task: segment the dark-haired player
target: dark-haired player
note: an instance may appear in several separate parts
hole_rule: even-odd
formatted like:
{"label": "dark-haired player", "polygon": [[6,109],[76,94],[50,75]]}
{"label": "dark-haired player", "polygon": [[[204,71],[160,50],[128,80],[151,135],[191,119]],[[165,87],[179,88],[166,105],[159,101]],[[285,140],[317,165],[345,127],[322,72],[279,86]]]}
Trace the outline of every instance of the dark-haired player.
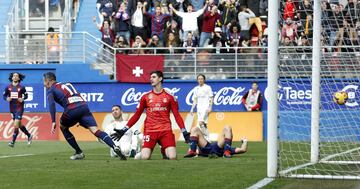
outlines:
{"label": "dark-haired player", "polygon": [[48,98],[50,114],[52,119],[52,127],[51,132],[54,133],[56,126],[56,111],[55,102],[62,106],[65,109],[60,119],[60,128],[66,140],[69,144],[75,151],[74,155],[69,158],[75,160],[80,159],[84,159],[85,155],[78,145],[73,134],[68,129],[78,123],[85,128],[89,129],[90,132],[103,141],[111,148],[115,150],[114,151],[122,160],[126,160],[126,158],[121,152],[120,148],[116,146],[109,136],[109,135],[102,131],[97,128],[97,124],[85,101],[79,94],[71,83],[60,83],[56,81],[56,76],[53,72],[48,72],[43,75],[43,79],[44,85],[47,89],[47,98]]}
{"label": "dark-haired player", "polygon": [[[245,153],[247,150],[247,139],[242,139],[242,143],[241,147],[235,147],[235,148],[231,146],[233,137],[232,130],[233,129],[229,126],[224,126],[223,130],[221,134],[219,137],[217,142],[213,142],[211,143],[206,140],[202,132],[198,127],[194,127],[191,129],[190,138],[190,149],[186,155],[185,154],[184,158],[188,158],[193,157],[198,155],[203,156],[216,157],[220,157],[231,158],[233,154],[238,154]],[[197,147],[199,147],[199,149],[197,152]]]}
{"label": "dark-haired player", "polygon": [[28,139],[28,145],[30,145],[32,141],[32,136],[28,131],[25,126],[23,126],[21,122],[24,109],[24,100],[26,100],[28,96],[25,87],[20,84],[20,83],[25,77],[26,76],[20,73],[15,72],[9,74],[9,81],[11,82],[5,89],[3,93],[3,96],[4,100],[8,101],[10,105],[10,112],[13,120],[14,126],[14,131],[12,141],[10,141],[8,145],[11,147],[14,147],[16,139],[19,133],[19,128],[23,133],[27,135]]}
{"label": "dark-haired player", "polygon": [[160,71],[152,71],[150,78],[151,85],[153,89],[142,96],[138,105],[135,113],[130,119],[127,124],[124,128],[120,130],[116,130],[116,132],[110,136],[115,140],[119,140],[129,128],[133,126],[139,119],[143,111],[146,109],[146,119],[144,125],[144,133],[143,144],[141,152],[141,158],[146,160],[151,158],[152,151],[157,142],[161,145],[164,150],[167,157],[172,160],[176,158],[176,147],[175,137],[172,131],[170,116],[170,111],[172,111],[176,121],[181,130],[186,141],[188,142],[189,138],[189,133],[186,131],[184,123],[178,111],[178,104],[175,97],[165,90],[162,86],[164,79],[163,73]]}

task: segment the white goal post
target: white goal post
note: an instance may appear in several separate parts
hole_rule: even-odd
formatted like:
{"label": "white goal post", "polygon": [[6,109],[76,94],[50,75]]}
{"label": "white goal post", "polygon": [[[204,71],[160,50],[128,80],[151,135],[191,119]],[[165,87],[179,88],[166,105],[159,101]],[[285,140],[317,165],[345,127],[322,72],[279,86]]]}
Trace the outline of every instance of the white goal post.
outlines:
{"label": "white goal post", "polygon": [[[268,10],[268,74],[267,99],[268,103],[267,122],[267,176],[273,178],[277,177],[327,179],[353,179],[360,180],[360,105],[356,103],[357,90],[360,84],[360,57],[356,54],[360,49],[359,44],[344,48],[349,50],[341,51],[340,55],[333,56],[331,52],[323,53],[322,34],[322,13],[321,0],[313,0],[313,32],[311,52],[302,47],[285,47],[279,46],[279,36],[278,32],[280,17],[280,0],[270,0]],[[332,101],[333,94],[339,91],[347,91],[350,100],[344,105],[338,105]]]}

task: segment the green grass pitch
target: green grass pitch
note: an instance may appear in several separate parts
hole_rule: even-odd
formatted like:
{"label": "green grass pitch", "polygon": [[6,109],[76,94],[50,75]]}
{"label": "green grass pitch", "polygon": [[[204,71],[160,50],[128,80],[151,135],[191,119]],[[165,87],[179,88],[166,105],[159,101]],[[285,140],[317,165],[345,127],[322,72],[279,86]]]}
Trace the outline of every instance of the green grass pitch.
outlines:
{"label": "green grass pitch", "polygon": [[[68,158],[73,152],[65,142],[34,141],[31,147],[27,147],[25,142],[17,142],[15,148],[9,148],[6,141],[0,143],[0,188],[33,189],[31,188],[41,189],[74,188],[79,189],[84,188],[97,188],[101,189],[120,188],[139,188],[144,189],[149,188],[153,189],[170,188],[204,188],[208,189],[215,188],[219,189],[226,188],[246,188],[254,184],[266,176],[266,143],[262,142],[249,142],[249,149],[248,153],[236,156],[230,159],[220,158],[215,159],[201,158],[184,159],[182,157],[187,150],[187,146],[181,142],[177,145],[178,159],[177,161],[162,160],[159,152],[159,148],[155,148],[152,160],[146,161],[134,160],[122,161],[109,157],[109,150],[105,145],[98,142],[79,142],[86,156],[85,160],[72,161]],[[315,180],[287,179],[278,179],[264,188],[356,188],[360,186],[360,182],[354,181],[337,181]],[[20,157],[13,157],[16,155],[23,155],[32,154],[32,155]],[[240,143],[235,142],[234,145],[240,145]]]}

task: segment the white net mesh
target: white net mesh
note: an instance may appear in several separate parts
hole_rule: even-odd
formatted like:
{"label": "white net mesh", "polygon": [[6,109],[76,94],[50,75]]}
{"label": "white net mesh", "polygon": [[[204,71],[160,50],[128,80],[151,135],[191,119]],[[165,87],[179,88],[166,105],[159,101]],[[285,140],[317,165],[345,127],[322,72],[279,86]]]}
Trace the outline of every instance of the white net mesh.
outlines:
{"label": "white net mesh", "polygon": [[[342,2],[322,1],[322,31],[321,83],[320,94],[321,98],[320,107],[320,126],[319,163],[311,163],[310,159],[311,153],[311,87],[312,61],[312,49],[311,45],[312,31],[311,27],[312,11],[311,2],[306,7],[304,2],[295,2],[297,7],[304,7],[294,14],[300,18],[292,18],[297,30],[293,41],[288,31],[290,27],[286,26],[289,19],[284,17],[282,28],[282,46],[280,50],[280,56],[279,103],[280,107],[279,116],[279,176],[312,178],[313,177],[320,178],[360,179],[360,100],[359,96],[360,66],[359,46],[360,26],[360,2],[356,3],[356,0],[351,0]],[[333,94],[339,91],[346,91],[350,97],[345,105],[338,105],[333,100]],[[283,8],[287,10],[285,2]]]}

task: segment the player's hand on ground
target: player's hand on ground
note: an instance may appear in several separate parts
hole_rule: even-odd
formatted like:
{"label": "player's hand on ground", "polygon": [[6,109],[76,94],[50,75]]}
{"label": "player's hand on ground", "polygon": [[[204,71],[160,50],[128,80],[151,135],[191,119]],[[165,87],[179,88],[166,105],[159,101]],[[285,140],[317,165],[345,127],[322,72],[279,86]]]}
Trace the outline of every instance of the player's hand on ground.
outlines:
{"label": "player's hand on ground", "polygon": [[5,99],[9,102],[12,100],[10,99],[12,98],[8,97]]}
{"label": "player's hand on ground", "polygon": [[190,133],[186,131],[186,130],[185,128],[182,132],[183,134],[184,140],[185,138],[185,143],[189,143],[190,141]]}
{"label": "player's hand on ground", "polygon": [[115,133],[111,134],[111,138],[115,141],[119,141],[124,134],[125,134],[128,129],[128,128],[125,127],[121,129],[116,129],[114,128]]}
{"label": "player's hand on ground", "polygon": [[56,128],[56,124],[54,121],[52,124],[51,130],[51,134],[55,134]]}

